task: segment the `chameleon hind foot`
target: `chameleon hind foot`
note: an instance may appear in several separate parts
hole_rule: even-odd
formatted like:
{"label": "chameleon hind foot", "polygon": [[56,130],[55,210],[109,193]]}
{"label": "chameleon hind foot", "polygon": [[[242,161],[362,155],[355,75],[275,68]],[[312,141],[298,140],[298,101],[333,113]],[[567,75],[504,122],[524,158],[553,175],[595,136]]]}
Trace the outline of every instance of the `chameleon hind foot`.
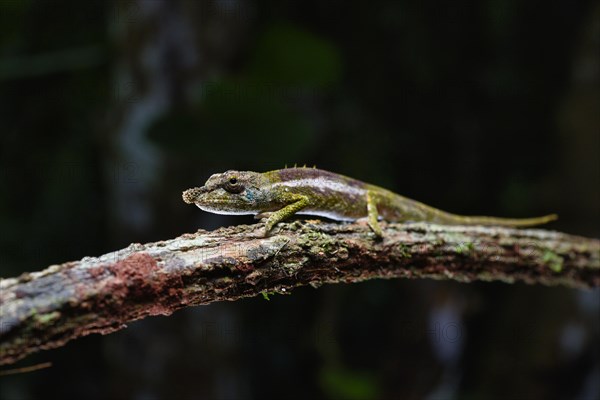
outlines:
{"label": "chameleon hind foot", "polygon": [[376,203],[374,194],[369,191],[367,193],[367,211],[368,215],[367,216],[368,224],[371,229],[379,239],[383,238],[383,233],[379,224],[378,220],[379,216]]}

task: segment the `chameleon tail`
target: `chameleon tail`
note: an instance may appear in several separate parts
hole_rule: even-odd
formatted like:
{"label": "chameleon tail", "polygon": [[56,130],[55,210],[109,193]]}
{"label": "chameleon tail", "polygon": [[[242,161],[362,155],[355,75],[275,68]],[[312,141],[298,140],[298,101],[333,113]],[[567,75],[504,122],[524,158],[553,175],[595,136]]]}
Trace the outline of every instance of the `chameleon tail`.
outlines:
{"label": "chameleon tail", "polygon": [[556,214],[552,214],[539,217],[527,218],[504,218],[480,216],[464,216],[449,214],[443,216],[449,219],[445,223],[463,224],[466,225],[490,225],[512,227],[526,227],[544,224],[556,220],[559,216]]}

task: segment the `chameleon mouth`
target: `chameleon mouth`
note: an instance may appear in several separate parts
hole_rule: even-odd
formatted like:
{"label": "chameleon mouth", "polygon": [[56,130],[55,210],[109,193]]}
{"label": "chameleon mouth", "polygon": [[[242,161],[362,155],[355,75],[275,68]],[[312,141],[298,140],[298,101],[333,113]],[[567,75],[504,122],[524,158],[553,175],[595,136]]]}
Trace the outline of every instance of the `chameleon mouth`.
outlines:
{"label": "chameleon mouth", "polygon": [[213,190],[212,190],[205,186],[188,189],[181,194],[183,199],[187,204],[193,204],[204,211],[205,211],[217,214],[236,215],[256,214],[258,211],[248,208],[235,199],[224,196],[216,195]]}
{"label": "chameleon mouth", "polygon": [[186,190],[182,195],[184,201],[189,204],[194,204],[205,211],[216,213],[220,210],[226,211],[228,214],[234,211],[238,211],[239,207],[238,203],[234,199],[221,198],[205,195],[210,191],[203,188],[194,188]]}

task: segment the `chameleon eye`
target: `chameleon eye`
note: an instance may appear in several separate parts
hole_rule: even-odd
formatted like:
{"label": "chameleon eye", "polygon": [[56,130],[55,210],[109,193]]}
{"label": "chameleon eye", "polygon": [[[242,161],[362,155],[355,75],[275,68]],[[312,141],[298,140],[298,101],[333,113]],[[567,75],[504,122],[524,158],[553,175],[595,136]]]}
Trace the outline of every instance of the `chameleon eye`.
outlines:
{"label": "chameleon eye", "polygon": [[227,183],[223,186],[225,190],[231,193],[236,194],[243,192],[245,188],[239,182],[234,176],[227,181]]}

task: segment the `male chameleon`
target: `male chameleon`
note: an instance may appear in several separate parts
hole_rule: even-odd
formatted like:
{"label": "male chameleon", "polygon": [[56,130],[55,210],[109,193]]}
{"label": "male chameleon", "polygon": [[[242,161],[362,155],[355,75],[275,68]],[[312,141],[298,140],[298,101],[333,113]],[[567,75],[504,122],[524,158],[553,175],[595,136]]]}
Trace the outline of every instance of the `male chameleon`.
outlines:
{"label": "male chameleon", "polygon": [[229,171],[211,176],[203,186],[189,189],[183,192],[183,200],[189,204],[195,204],[202,210],[219,214],[254,214],[256,219],[266,219],[265,228],[265,236],[269,233],[275,224],[295,214],[305,214],[326,217],[334,220],[349,221],[366,218],[369,226],[378,237],[382,237],[382,231],[378,221],[382,219],[390,222],[421,221],[454,225],[495,225],[513,227],[523,227],[547,223],[558,218],[555,214],[532,218],[515,219],[480,216],[464,216],[448,213],[399,195],[383,188],[341,175],[323,170],[303,167],[305,168],[288,168],[261,173],[249,171]]}

